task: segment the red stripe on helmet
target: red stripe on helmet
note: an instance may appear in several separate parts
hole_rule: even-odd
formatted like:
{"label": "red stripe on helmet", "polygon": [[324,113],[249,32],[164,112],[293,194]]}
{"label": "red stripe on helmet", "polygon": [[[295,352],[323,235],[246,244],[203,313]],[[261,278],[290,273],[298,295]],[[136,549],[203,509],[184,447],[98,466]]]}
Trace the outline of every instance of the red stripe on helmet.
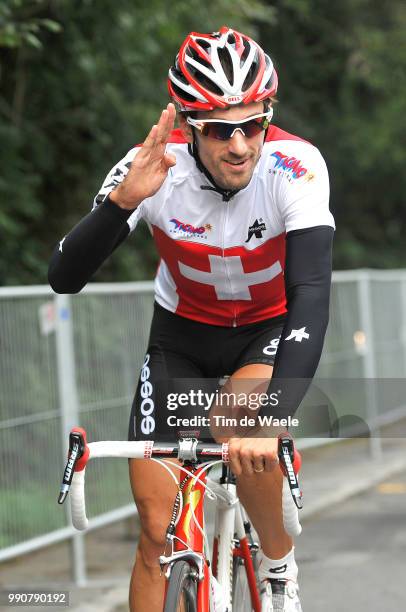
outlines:
{"label": "red stripe on helmet", "polygon": [[[228,26],[221,26],[223,27],[219,30],[220,34],[223,34],[232,33],[235,39],[235,47],[239,57],[241,57],[243,53],[245,48],[243,42],[243,35],[237,31],[227,27]],[[248,37],[245,38],[249,39]]]}
{"label": "red stripe on helmet", "polygon": [[[201,58],[209,63],[211,62],[211,58],[209,54],[207,52],[202,46],[198,44],[198,40],[196,38],[192,37],[191,36],[190,41],[188,46],[192,47],[198,54]],[[199,37],[204,39],[206,37]]]}
{"label": "red stripe on helmet", "polygon": [[187,38],[185,42],[182,46],[179,53],[178,62],[183,74],[187,79],[190,85],[192,85],[207,101],[207,103],[203,103],[199,101],[194,102],[192,107],[191,102],[185,104],[191,108],[211,110],[217,107],[220,108],[227,107],[226,102],[219,96],[209,91],[199,84],[198,82],[189,71],[186,60],[186,50],[188,42]]}

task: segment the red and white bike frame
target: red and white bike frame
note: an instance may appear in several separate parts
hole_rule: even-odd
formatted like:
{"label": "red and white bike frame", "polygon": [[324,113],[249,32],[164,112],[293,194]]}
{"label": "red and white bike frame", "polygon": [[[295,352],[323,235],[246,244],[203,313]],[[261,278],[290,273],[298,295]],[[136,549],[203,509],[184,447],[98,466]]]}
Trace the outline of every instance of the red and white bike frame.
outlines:
{"label": "red and white bike frame", "polygon": [[[88,524],[85,501],[85,469],[89,459],[100,457],[115,457],[145,459],[176,457],[184,462],[180,479],[182,483],[178,514],[172,533],[167,537],[173,546],[170,554],[160,556],[160,562],[168,579],[175,560],[185,559],[195,568],[197,584],[197,612],[213,612],[211,581],[212,573],[221,586],[228,612],[232,612],[232,585],[233,557],[243,558],[253,611],[260,612],[261,607],[251,551],[244,525],[243,509],[236,496],[236,485],[232,482],[219,483],[207,477],[207,462],[228,462],[228,445],[205,444],[195,441],[176,444],[161,444],[148,441],[131,442],[117,441],[96,442],[87,444],[85,430],[76,427],[71,433],[69,454],[58,502],[63,503],[69,490],[70,494],[73,525],[80,530],[85,530]],[[283,513],[285,529],[291,535],[298,535],[301,531],[295,499],[301,495],[298,491],[294,492],[294,472],[285,463],[283,485]],[[208,545],[204,527],[204,498],[207,493],[216,500],[215,529],[212,560],[210,565]]]}

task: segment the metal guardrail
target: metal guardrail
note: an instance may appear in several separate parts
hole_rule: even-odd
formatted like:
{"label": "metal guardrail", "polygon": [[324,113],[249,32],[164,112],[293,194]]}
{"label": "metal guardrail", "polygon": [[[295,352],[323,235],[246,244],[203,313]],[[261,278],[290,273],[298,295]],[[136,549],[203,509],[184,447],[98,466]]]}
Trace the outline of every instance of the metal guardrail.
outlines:
{"label": "metal guardrail", "polygon": [[[144,355],[152,314],[153,282],[90,284],[77,296],[56,295],[46,286],[0,288],[0,457],[2,468],[0,476],[0,562],[67,538],[72,540],[74,580],[81,585],[86,578],[82,535],[72,531],[68,515],[62,516],[54,500],[63,463],[68,432],[73,425],[84,424],[93,439],[126,438],[129,408]],[[347,378],[406,377],[406,270],[353,270],[333,273],[330,324],[318,373],[319,378]],[[102,476],[96,465],[89,476],[89,487],[94,490],[90,529],[127,517],[135,512],[128,485],[126,466],[113,463],[104,468],[103,477],[113,482],[107,498],[105,487],[97,488]],[[372,394],[369,400],[370,417],[379,426],[405,416],[405,409],[398,406],[389,413],[379,414],[376,395]],[[380,437],[371,437],[371,450],[376,457],[380,452]],[[314,439],[304,441],[301,446],[308,447],[327,442]]]}

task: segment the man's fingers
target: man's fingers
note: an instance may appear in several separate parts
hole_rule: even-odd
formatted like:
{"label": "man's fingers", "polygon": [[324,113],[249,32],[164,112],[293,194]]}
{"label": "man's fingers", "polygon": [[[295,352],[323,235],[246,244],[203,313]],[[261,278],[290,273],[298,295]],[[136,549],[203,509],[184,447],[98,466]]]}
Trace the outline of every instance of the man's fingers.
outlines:
{"label": "man's fingers", "polygon": [[176,165],[176,156],[172,154],[165,154],[164,159],[165,166],[169,168],[175,165]]}
{"label": "man's fingers", "polygon": [[[142,149],[139,154],[140,158],[141,159],[147,155],[151,155],[153,153],[158,157],[164,157],[165,153],[164,145],[167,143],[169,136],[174,126],[174,122],[176,117],[176,110],[173,104],[171,103],[162,111],[158,122],[151,129],[143,144]],[[168,164],[171,166],[176,162]]]}
{"label": "man's fingers", "polygon": [[229,453],[230,467],[233,473],[238,477],[242,472],[242,464],[241,466],[239,447],[235,447],[231,440],[229,442]]}
{"label": "man's fingers", "polygon": [[158,123],[158,141],[166,144],[169,136],[174,126],[176,112],[173,104],[168,104],[167,108],[162,111],[161,116]]}
{"label": "man's fingers", "polygon": [[169,103],[167,107],[168,113],[168,124],[171,131],[174,127],[174,125],[176,117],[176,110],[174,104],[170,103]]}
{"label": "man's fingers", "polygon": [[270,456],[266,456],[264,461],[265,471],[270,472],[274,470],[278,463],[278,460],[275,458]]}
{"label": "man's fingers", "polygon": [[143,143],[140,153],[144,150],[149,150],[155,146],[156,145],[157,135],[158,130],[157,125],[153,125],[149,133]]}
{"label": "man's fingers", "polygon": [[242,467],[243,474],[249,476],[247,475],[251,475],[254,473],[254,469],[253,458],[252,453],[251,453],[244,450],[240,453],[240,459]]}

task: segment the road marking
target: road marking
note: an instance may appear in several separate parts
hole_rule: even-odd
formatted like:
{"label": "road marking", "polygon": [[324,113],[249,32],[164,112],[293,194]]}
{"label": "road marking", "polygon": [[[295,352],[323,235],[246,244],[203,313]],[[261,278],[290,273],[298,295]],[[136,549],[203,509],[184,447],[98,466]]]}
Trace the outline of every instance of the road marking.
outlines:
{"label": "road marking", "polygon": [[387,482],[381,484],[377,486],[377,491],[382,494],[406,494],[406,483],[398,482]]}

